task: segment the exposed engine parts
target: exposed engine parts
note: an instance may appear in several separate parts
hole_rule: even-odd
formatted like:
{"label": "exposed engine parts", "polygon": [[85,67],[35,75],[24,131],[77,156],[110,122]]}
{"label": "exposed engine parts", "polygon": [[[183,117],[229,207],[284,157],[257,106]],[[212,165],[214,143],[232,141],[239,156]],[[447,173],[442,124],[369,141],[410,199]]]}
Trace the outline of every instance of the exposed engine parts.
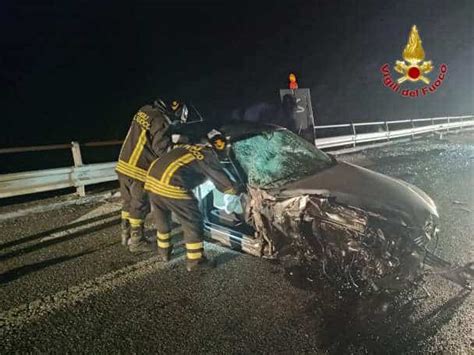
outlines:
{"label": "exposed engine parts", "polygon": [[279,254],[284,247],[290,244],[302,262],[314,263],[320,266],[323,273],[330,278],[340,280],[343,286],[352,288],[360,292],[376,292],[382,290],[399,290],[418,281],[426,270],[426,266],[430,267],[437,273],[464,287],[469,288],[468,277],[473,276],[472,263],[462,267],[455,267],[428,251],[427,246],[437,233],[437,229],[432,218],[426,221],[424,228],[411,228],[398,221],[393,221],[383,216],[357,208],[339,203],[325,191],[285,191],[279,194],[271,194],[264,190],[250,188],[251,203],[247,207],[247,218],[251,220],[256,230],[256,237],[264,240],[268,243],[267,254]]}

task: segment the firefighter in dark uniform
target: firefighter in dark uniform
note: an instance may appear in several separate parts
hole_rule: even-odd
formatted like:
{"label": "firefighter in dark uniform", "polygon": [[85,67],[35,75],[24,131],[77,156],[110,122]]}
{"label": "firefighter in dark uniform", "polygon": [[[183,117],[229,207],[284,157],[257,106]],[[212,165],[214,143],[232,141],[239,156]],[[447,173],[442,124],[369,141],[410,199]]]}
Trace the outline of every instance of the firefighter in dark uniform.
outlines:
{"label": "firefighter in dark uniform", "polygon": [[149,199],[144,189],[147,171],[153,161],[166,153],[171,143],[168,129],[172,121],[173,117],[162,100],[156,99],[152,105],[145,105],[135,114],[120,153],[116,169],[119,179],[121,195],[123,200],[122,217],[122,244],[129,247],[130,252],[139,252],[151,250],[144,237],[144,220],[150,209]]}
{"label": "firefighter in dark uniform", "polygon": [[209,179],[213,182],[217,189],[224,193],[236,195],[239,189],[229,178],[221,166],[218,158],[217,151],[225,150],[225,137],[215,130],[210,135],[212,147],[194,144],[184,145],[175,148],[153,163],[149,169],[144,189],[149,192],[153,215],[157,230],[157,237],[158,251],[161,257],[167,262],[170,258],[172,249],[170,231],[171,233],[171,213],[175,214],[182,227],[186,248],[186,265],[188,272],[197,268],[213,266],[213,262],[205,257],[203,251],[203,218],[198,206],[198,202],[191,190]]}

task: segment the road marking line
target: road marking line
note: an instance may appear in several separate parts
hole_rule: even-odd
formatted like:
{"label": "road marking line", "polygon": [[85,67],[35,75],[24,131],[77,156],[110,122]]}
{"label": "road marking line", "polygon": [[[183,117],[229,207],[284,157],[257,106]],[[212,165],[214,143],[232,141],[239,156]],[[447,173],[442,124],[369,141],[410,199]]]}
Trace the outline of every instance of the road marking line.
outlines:
{"label": "road marking line", "polygon": [[74,220],[70,222],[65,226],[83,221],[87,222],[87,220],[97,217],[115,212],[117,213],[117,216],[110,217],[105,219],[88,223],[72,228],[48,235],[40,240],[42,242],[57,239],[80,231],[86,229],[108,223],[116,220],[121,209],[121,203],[107,203],[102,205]]}
{"label": "road marking line", "polygon": [[30,207],[27,207],[23,209],[10,212],[4,212],[0,214],[0,222],[11,219],[27,216],[32,214],[48,212],[70,206],[75,206],[84,205],[84,204],[101,202],[106,200],[109,198],[113,198],[118,197],[110,192],[100,193],[102,194],[88,196],[60,202],[51,203],[46,205],[42,205]]}
{"label": "road marking line", "polygon": [[[183,261],[184,255],[173,259],[167,263],[161,262],[159,257],[155,256],[148,259],[98,277],[94,279],[58,292],[8,310],[0,312],[0,338],[5,337],[16,328],[19,328],[50,314],[70,306],[73,306],[91,297],[102,293],[109,292],[116,288],[121,287],[132,281],[142,278],[157,271],[170,268],[174,265]],[[205,243],[205,249],[214,251],[215,254],[220,254],[226,252],[239,253],[214,244]]]}

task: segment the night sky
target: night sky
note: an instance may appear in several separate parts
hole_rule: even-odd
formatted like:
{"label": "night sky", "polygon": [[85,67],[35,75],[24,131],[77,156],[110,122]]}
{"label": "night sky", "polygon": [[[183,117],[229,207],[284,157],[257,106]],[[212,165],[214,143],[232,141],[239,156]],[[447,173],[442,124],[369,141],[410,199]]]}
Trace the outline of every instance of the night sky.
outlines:
{"label": "night sky", "polygon": [[[409,1],[290,1],[254,2],[144,1],[63,1],[2,1],[0,7],[2,107],[0,146],[15,146],[124,138],[132,114],[154,96],[179,97],[194,103],[206,117],[225,121],[233,109],[263,102],[278,103],[278,89],[286,86],[289,71],[297,74],[300,87],[310,87],[318,124],[424,117],[473,113],[474,31],[474,4],[473,0]],[[403,98],[382,86],[380,68],[385,63],[393,64],[400,59],[412,24],[418,25],[427,60],[433,60],[436,69],[429,76],[435,79],[440,63],[448,64],[448,75],[442,86],[435,94],[415,99]]]}

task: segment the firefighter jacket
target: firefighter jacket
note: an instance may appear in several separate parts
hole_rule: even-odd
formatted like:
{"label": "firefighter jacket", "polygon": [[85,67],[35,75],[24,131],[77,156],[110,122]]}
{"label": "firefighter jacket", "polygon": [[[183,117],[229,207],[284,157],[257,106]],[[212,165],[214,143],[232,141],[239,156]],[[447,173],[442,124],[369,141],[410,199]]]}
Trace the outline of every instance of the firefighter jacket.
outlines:
{"label": "firefighter jacket", "polygon": [[164,154],[167,150],[170,144],[170,139],[168,136],[168,119],[163,112],[148,105],[141,108],[135,115],[121,150],[116,170],[119,173],[140,181],[145,182],[147,171],[152,162]]}
{"label": "firefighter jacket", "polygon": [[233,184],[221,166],[216,154],[211,148],[200,145],[184,145],[173,149],[158,160],[154,161],[149,169],[145,185],[145,190],[164,197],[174,199],[193,199],[192,190],[204,182],[208,179],[212,181],[217,189],[222,192],[228,194],[236,194]]}

